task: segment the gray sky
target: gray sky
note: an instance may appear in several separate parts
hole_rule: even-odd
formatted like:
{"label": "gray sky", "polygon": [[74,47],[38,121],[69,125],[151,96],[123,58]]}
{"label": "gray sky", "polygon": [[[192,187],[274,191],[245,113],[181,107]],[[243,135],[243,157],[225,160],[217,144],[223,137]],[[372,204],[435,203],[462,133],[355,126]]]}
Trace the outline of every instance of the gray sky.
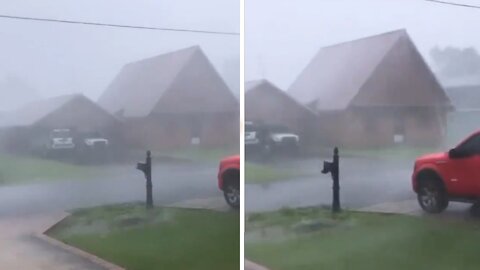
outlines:
{"label": "gray sky", "polygon": [[[429,51],[434,45],[464,47],[473,46],[480,51],[480,37],[479,33],[480,19],[480,9],[474,9],[437,4],[421,0],[259,0],[245,0],[245,33],[245,56],[245,80],[266,78],[286,90],[321,47],[398,29],[405,28],[427,61],[429,61]],[[451,2],[480,5],[480,0],[447,0]]]}
{"label": "gray sky", "polygon": [[[200,45],[221,74],[226,62],[232,62],[239,57],[239,36],[223,36],[111,28],[64,24],[10,20],[0,18],[0,80],[9,75],[18,76],[45,97],[69,93],[83,93],[96,100],[123,65],[132,61],[193,45]],[[0,0],[0,14],[110,23],[160,27],[200,29],[218,31],[239,32],[239,0],[204,0],[200,1],[190,0],[81,0]]]}

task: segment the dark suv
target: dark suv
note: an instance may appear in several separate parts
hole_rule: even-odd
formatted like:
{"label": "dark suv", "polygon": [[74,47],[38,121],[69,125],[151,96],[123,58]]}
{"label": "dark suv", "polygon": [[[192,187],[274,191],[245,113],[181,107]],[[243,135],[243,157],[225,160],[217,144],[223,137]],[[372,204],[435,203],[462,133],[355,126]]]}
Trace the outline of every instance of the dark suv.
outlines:
{"label": "dark suv", "polygon": [[279,125],[273,125],[261,124],[250,122],[246,122],[245,129],[245,148],[247,155],[252,156],[252,155],[257,156],[268,157],[275,154],[287,154],[289,155],[297,153],[299,148],[299,136],[291,132],[287,127]]}

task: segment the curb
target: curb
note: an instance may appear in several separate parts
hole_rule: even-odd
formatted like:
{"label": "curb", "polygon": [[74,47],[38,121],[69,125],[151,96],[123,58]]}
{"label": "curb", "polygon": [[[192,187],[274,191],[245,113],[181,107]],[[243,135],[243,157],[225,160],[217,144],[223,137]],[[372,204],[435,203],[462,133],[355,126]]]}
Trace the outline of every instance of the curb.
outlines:
{"label": "curb", "polygon": [[[70,216],[70,213],[63,213],[57,220],[54,224],[46,225],[39,229],[39,231],[33,233],[33,236],[51,245],[66,251],[74,255],[84,259],[103,268],[107,270],[126,270],[125,268],[121,267],[85,251],[75,247],[67,244],[49,236],[46,233],[56,227],[61,221]],[[214,211],[223,212],[228,212],[228,210],[222,210],[213,208],[203,207],[196,207],[188,204],[199,202],[205,200],[210,200],[217,197],[212,197],[210,198],[184,201],[178,204],[186,203],[183,206],[174,204],[168,205],[163,207],[179,208],[190,209],[197,209]],[[245,260],[245,266],[250,270],[270,270],[252,262]]]}
{"label": "curb", "polygon": [[66,244],[45,234],[45,233],[56,226],[63,220],[71,214],[66,213],[63,218],[62,218],[52,225],[47,229],[41,232],[34,233],[34,236],[41,240],[46,242],[49,244],[64,250],[76,256],[80,257],[89,261],[90,262],[108,270],[126,270],[126,269],[98,257],[85,251],[75,247]]}
{"label": "curb", "polygon": [[227,206],[226,202],[224,201],[223,197],[216,196],[212,197],[193,199],[180,201],[175,203],[166,205],[168,207],[184,209],[192,209],[209,210],[219,212],[230,212],[231,208]]}
{"label": "curb", "polygon": [[400,214],[414,216],[422,216],[417,205],[416,200],[405,200],[403,201],[387,202],[373,205],[366,207],[356,209],[356,211],[367,212],[377,213],[392,214]]}
{"label": "curb", "polygon": [[265,267],[255,263],[247,259],[245,259],[244,262],[245,267],[243,268],[246,270],[269,270],[269,269]]}

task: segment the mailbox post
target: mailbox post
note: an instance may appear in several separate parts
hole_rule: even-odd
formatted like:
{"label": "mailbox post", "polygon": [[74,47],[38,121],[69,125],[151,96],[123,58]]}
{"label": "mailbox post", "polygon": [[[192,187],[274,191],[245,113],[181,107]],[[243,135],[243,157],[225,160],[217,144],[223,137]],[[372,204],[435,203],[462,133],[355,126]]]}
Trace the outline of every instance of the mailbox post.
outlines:
{"label": "mailbox post", "polygon": [[151,175],[151,152],[147,150],[146,162],[144,163],[137,163],[137,167],[136,168],[144,173],[146,180],[146,208],[148,209],[153,208],[152,184]]}
{"label": "mailbox post", "polygon": [[339,152],[337,147],[334,148],[333,161],[331,162],[325,161],[324,160],[322,174],[326,174],[330,173],[333,181],[333,192],[332,211],[333,213],[337,213],[341,211],[340,200],[340,196],[339,192],[340,188],[339,181],[339,156],[338,152]]}

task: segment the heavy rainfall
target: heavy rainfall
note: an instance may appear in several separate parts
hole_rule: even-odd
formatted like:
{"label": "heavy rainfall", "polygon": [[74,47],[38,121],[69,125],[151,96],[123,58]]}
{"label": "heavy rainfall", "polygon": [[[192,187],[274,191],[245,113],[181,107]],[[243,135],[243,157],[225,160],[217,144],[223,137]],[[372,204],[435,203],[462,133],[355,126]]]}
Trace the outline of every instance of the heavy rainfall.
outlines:
{"label": "heavy rainfall", "polygon": [[[240,240],[238,209],[239,197],[239,163],[225,163],[224,171],[219,172],[219,161],[239,153],[239,3],[235,1],[85,1],[25,1],[0,1],[1,60],[0,65],[0,207],[0,245],[13,247],[0,255],[0,269],[105,269],[106,265],[117,265],[131,269],[150,269],[154,266],[164,269],[212,269],[212,265],[227,269],[238,269]],[[95,254],[103,263],[74,251],[63,242]],[[97,250],[95,240],[102,235],[105,250]],[[148,191],[152,195],[147,202],[154,202],[145,210],[145,202]],[[193,230],[190,222],[204,219]],[[190,260],[183,258],[184,253],[196,253]],[[146,252],[136,255],[146,245],[150,247]],[[199,245],[205,245],[203,253],[196,250]],[[112,257],[105,255],[112,250],[118,253]],[[147,151],[151,151],[151,162],[147,159]],[[154,236],[147,231],[156,227]],[[158,254],[169,254],[167,260]]]}
{"label": "heavy rainfall", "polygon": [[[475,26],[480,24],[480,8],[440,3],[446,1],[279,1],[247,1],[245,24],[245,145],[246,153],[245,176],[245,204],[246,214],[245,253],[251,269],[350,269],[425,269],[433,266],[439,269],[476,269],[480,263],[473,253],[465,251],[474,246],[474,242],[469,240],[475,229],[457,230],[438,220],[474,221],[479,213],[479,161],[480,147],[477,134],[458,147],[461,142],[479,130],[480,94],[480,39]],[[449,1],[463,4],[478,5],[478,1]],[[338,163],[334,162],[334,147],[339,151]],[[339,190],[339,202],[333,199]],[[364,213],[388,213],[384,216]],[[450,252],[454,245],[457,252]],[[335,183],[338,175],[339,188]]]}
{"label": "heavy rainfall", "polygon": [[[478,129],[476,113],[480,108],[480,38],[472,33],[479,11],[433,4],[425,1],[344,1],[337,3],[330,1],[314,4],[307,1],[301,5],[282,1],[276,3],[275,12],[266,12],[273,3],[264,0],[260,3],[247,5],[246,33],[246,50],[245,119],[252,124],[275,129],[271,134],[299,139],[298,149],[294,149],[295,158],[284,158],[293,155],[288,153],[268,162],[273,166],[299,175],[320,172],[322,159],[331,157],[333,146],[339,146],[344,168],[342,177],[346,203],[353,207],[363,207],[387,200],[410,199],[413,195],[410,186],[411,169],[416,156],[434,150],[447,150]],[[255,185],[247,186],[246,210],[273,208],[328,202],[331,182],[314,177],[300,176],[297,180],[271,184],[266,190]],[[289,12],[294,20],[281,19],[274,22],[290,31],[272,27],[273,17],[285,17]],[[401,156],[392,163],[383,156]],[[253,148],[252,160],[259,160]],[[399,176],[385,178],[385,172]],[[381,14],[372,12],[376,8],[384,10]],[[292,178],[285,173],[284,180]],[[321,197],[317,192],[327,192]],[[312,7],[306,10],[302,6]]]}

